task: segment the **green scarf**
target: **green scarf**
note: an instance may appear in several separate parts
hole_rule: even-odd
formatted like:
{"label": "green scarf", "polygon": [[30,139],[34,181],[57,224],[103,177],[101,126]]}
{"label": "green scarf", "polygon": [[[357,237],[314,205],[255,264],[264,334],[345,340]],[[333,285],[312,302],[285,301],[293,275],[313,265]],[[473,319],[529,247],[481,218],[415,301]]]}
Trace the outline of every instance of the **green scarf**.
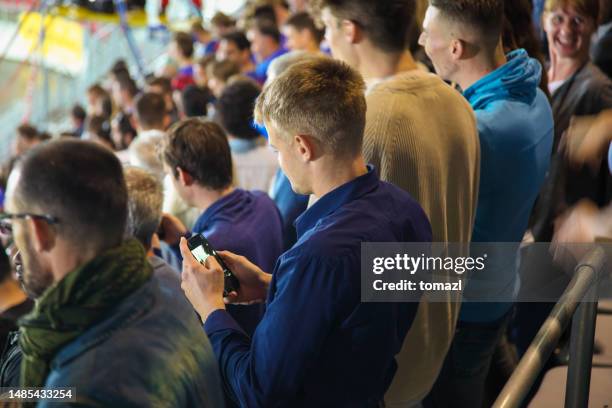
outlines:
{"label": "green scarf", "polygon": [[21,365],[21,386],[26,387],[43,387],[50,370],[50,363],[55,354],[64,346],[75,339],[91,326],[109,316],[114,308],[122,301],[148,281],[152,274],[152,268],[147,260],[145,250],[138,241],[132,239],[126,241],[120,246],[106,252],[71,272],[55,285],[46,290],[42,296],[37,300],[33,311],[20,320],[20,338],[19,343],[24,356]]}

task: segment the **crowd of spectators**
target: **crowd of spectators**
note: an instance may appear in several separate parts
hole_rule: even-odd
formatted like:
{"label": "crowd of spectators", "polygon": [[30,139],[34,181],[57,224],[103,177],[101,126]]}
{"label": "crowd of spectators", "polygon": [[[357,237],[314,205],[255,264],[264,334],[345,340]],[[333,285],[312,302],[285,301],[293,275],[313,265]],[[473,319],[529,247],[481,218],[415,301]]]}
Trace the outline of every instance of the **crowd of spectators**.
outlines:
{"label": "crowd of spectators", "polygon": [[[561,293],[571,279],[555,250],[560,244],[612,237],[612,8],[607,0],[252,0],[237,17],[218,13],[209,21],[196,21],[171,35],[166,66],[139,80],[122,59],[69,111],[71,128],[55,136],[43,131],[45,123],[19,125],[0,178],[0,387],[73,387],[80,406],[403,407],[490,407],[554,304],[516,302],[531,269]],[[463,244],[459,256],[468,256],[469,243],[506,243],[510,251],[491,254],[486,277],[443,295],[417,290],[414,302],[361,302],[361,246],[362,242],[435,242]],[[238,279],[239,289],[223,295],[223,270],[214,257],[199,264],[188,250],[186,239],[202,233]],[[549,243],[548,257],[526,244]]]}

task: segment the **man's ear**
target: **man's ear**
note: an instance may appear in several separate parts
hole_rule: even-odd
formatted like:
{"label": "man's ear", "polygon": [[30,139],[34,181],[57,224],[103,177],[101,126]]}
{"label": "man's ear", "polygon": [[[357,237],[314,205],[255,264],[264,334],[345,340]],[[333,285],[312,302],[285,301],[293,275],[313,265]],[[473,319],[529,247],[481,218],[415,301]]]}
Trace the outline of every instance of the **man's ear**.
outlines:
{"label": "man's ear", "polygon": [[464,41],[459,39],[454,38],[456,39],[452,39],[450,45],[449,44],[450,49],[450,53],[453,60],[454,61],[458,61],[464,58],[464,57],[466,53],[466,45]]}
{"label": "man's ear", "polygon": [[354,22],[349,20],[341,20],[341,29],[347,43],[351,44],[355,44],[360,43],[363,39],[363,32],[361,28]]}
{"label": "man's ear", "polygon": [[297,150],[298,157],[305,163],[312,161],[316,159],[318,155],[318,145],[314,139],[310,136],[306,135],[294,135],[294,146]]}
{"label": "man's ear", "polygon": [[56,241],[56,233],[54,227],[44,220],[33,218],[29,218],[27,221],[30,232],[30,236],[32,237],[32,244],[37,252],[48,252],[54,248]]}
{"label": "man's ear", "polygon": [[187,172],[180,167],[177,166],[176,171],[177,169],[178,176],[178,180],[182,186],[191,186],[194,182],[194,180],[192,176]]}

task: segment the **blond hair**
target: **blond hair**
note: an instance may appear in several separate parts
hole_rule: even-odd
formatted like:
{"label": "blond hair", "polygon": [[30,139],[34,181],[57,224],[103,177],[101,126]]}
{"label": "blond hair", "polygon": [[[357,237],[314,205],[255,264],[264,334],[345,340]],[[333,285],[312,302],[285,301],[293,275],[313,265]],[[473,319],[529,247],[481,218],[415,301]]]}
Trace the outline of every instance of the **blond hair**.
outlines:
{"label": "blond hair", "polygon": [[361,152],[365,123],[366,105],[364,93],[365,84],[360,74],[343,62],[323,57],[294,64],[265,87],[262,93],[257,100],[255,110],[255,120],[259,123],[265,123],[272,126],[283,135],[294,135],[299,134],[308,135],[317,140],[324,150],[338,157],[353,157]]}

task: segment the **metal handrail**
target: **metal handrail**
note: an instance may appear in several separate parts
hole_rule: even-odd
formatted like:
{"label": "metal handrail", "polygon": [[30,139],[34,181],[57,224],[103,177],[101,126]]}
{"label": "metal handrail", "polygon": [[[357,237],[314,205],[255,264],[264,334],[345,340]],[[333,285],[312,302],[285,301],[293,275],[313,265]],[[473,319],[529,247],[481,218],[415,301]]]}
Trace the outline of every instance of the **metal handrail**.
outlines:
{"label": "metal handrail", "polygon": [[570,356],[565,406],[574,408],[587,406],[591,367],[593,342],[597,304],[595,296],[597,283],[601,275],[606,257],[604,250],[598,246],[582,258],[570,283],[544,323],[495,402],[492,408],[515,408],[521,405],[557,344],[565,328],[574,316],[570,344]]}

